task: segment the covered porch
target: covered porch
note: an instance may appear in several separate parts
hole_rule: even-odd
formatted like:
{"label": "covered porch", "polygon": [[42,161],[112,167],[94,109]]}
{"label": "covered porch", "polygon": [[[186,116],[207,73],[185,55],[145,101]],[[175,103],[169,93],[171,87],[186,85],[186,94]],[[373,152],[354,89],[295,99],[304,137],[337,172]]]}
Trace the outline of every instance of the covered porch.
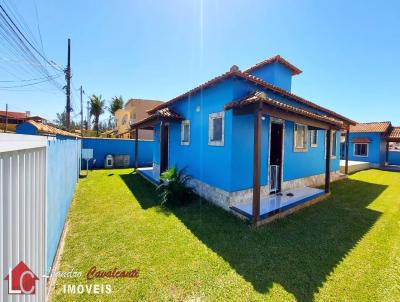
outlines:
{"label": "covered porch", "polygon": [[[181,122],[184,118],[180,115],[169,108],[165,108],[157,111],[153,114],[142,120],[132,124],[130,132],[134,133],[135,141],[135,155],[134,166],[136,170],[148,180],[156,184],[160,182],[159,178],[161,173],[168,169],[169,134],[169,124],[175,122]],[[153,167],[139,168],[138,163],[138,155],[140,151],[139,148],[138,137],[139,129],[154,130],[158,124],[160,132],[159,135],[159,158],[156,159],[158,164],[157,167],[153,159]]]}
{"label": "covered porch", "polygon": [[[280,218],[300,208],[309,205],[312,201],[316,202],[316,199],[322,197],[326,194],[324,190],[310,187],[300,187],[264,197],[260,199],[260,221],[269,222],[277,218]],[[231,207],[232,210],[251,220],[253,213],[253,205],[250,201],[246,203],[242,203]]]}
{"label": "covered porch", "polygon": [[[252,193],[252,201],[244,203],[237,204],[231,207],[231,210],[251,220],[257,225],[265,223],[277,218],[282,217],[300,208],[310,205],[323,199],[330,194],[331,170],[331,139],[326,140],[325,157],[325,170],[324,189],[317,189],[305,186],[301,186],[295,189],[285,190],[281,190],[280,185],[276,185],[277,179],[282,183],[282,161],[276,165],[271,163],[271,155],[269,160],[268,190],[268,196],[261,194],[260,172],[261,166],[261,123],[263,116],[268,116],[274,119],[293,122],[297,124],[306,125],[311,130],[326,130],[326,135],[329,139],[332,135],[332,131],[346,130],[347,138],[349,134],[349,125],[355,123],[333,113],[334,117],[320,114],[284,103],[270,98],[263,92],[257,91],[241,99],[230,103],[225,106],[225,110],[233,110],[233,115],[253,114],[254,118],[253,180]],[[346,175],[348,170],[348,144],[346,144],[345,160],[346,168]],[[271,133],[270,141],[272,139],[272,133],[276,129],[270,129]],[[271,177],[271,173],[276,175],[276,177]],[[269,189],[276,188],[275,192]]]}

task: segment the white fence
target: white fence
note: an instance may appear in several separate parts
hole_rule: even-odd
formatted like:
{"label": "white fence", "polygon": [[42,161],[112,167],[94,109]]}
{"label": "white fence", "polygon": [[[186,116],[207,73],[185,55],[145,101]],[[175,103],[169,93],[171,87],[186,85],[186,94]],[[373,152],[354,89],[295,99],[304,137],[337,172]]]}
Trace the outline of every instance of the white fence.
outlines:
{"label": "white fence", "polygon": [[[0,229],[0,275],[2,282],[0,289],[0,301],[44,301],[46,279],[43,277],[46,271],[46,224],[47,142],[47,137],[9,134],[0,134]],[[3,280],[17,264],[22,261],[39,280],[34,281],[30,271],[21,278],[21,272],[14,271],[13,280]],[[26,284],[22,286],[22,293],[18,293],[21,283],[11,281],[20,280],[32,280],[31,285]],[[35,289],[35,294],[27,295],[23,292]],[[9,295],[10,285],[15,294]]]}

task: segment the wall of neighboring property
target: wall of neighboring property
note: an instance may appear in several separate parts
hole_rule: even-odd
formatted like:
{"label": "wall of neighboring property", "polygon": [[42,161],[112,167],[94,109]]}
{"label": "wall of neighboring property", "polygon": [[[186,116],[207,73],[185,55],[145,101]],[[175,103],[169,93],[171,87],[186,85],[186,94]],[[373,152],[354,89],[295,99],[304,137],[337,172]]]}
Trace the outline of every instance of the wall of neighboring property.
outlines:
{"label": "wall of neighboring property", "polygon": [[[380,133],[349,133],[349,160],[354,161],[360,161],[367,162],[378,165],[383,164],[385,161],[386,143],[381,137]],[[354,156],[354,144],[352,140],[356,138],[367,138],[371,141],[368,144],[368,156]]]}
{"label": "wall of neighboring property", "polygon": [[287,67],[277,62],[273,62],[275,63],[268,64],[254,70],[249,73],[269,83],[279,87],[288,91],[291,91],[292,73]]}
{"label": "wall of neighboring property", "polygon": [[[102,138],[82,138],[82,148],[93,149],[93,155],[96,160],[95,167],[93,164],[93,160],[89,161],[89,168],[104,168],[104,162],[106,155],[110,154],[113,155],[122,155],[126,154],[129,155],[129,166],[134,168],[135,148],[135,139],[124,139]],[[139,140],[139,154],[138,161],[140,166],[146,166],[151,165],[153,157],[153,141]],[[82,160],[82,169],[86,169],[86,160]]]}
{"label": "wall of neighboring property", "polygon": [[79,177],[80,168],[81,146],[81,140],[73,138],[60,138],[48,137],[48,178],[47,189],[47,272],[49,272],[56,253],[68,212]]}
{"label": "wall of neighboring property", "polygon": [[400,150],[398,151],[389,151],[388,160],[389,164],[392,165],[400,165]]}

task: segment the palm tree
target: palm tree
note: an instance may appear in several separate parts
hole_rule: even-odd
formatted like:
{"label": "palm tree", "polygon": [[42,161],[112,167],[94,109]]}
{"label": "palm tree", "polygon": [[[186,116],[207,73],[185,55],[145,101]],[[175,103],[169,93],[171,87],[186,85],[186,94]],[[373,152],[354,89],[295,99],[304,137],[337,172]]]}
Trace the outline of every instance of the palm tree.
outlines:
{"label": "palm tree", "polygon": [[123,108],[124,104],[124,102],[122,96],[116,97],[118,96],[114,97],[113,97],[108,108],[108,109],[112,116],[115,116],[115,112],[118,110]]}
{"label": "palm tree", "polygon": [[99,119],[100,115],[104,113],[104,109],[105,101],[101,99],[101,95],[97,96],[93,94],[90,98],[90,115],[93,116],[94,116],[94,129],[95,127],[97,138],[99,135]]}

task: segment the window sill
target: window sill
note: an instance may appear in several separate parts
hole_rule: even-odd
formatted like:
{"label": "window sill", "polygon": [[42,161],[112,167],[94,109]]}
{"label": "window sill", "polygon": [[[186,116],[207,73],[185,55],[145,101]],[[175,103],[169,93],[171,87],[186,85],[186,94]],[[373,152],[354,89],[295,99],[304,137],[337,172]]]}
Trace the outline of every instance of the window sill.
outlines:
{"label": "window sill", "polygon": [[213,146],[224,146],[224,142],[222,141],[210,141],[209,140],[208,145]]}
{"label": "window sill", "polygon": [[309,145],[313,148],[315,148],[319,146],[316,144],[313,144]]}
{"label": "window sill", "polygon": [[189,146],[190,144],[190,142],[182,142],[181,140],[181,145],[184,146]]}
{"label": "window sill", "polygon": [[303,152],[307,152],[308,150],[308,148],[294,148],[294,152],[302,153]]}

